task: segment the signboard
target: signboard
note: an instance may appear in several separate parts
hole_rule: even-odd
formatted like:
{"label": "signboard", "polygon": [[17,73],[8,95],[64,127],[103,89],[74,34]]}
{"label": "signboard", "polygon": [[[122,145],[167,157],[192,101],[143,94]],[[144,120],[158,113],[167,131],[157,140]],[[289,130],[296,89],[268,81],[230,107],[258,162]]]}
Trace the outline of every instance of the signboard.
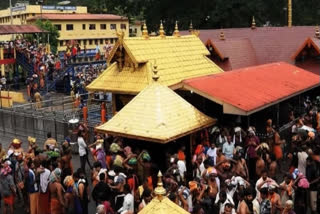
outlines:
{"label": "signboard", "polygon": [[21,11],[25,11],[26,10],[26,6],[19,6],[15,7],[12,7],[11,10],[13,12]]}
{"label": "signboard", "polygon": [[64,10],[75,11],[77,9],[76,6],[51,6],[43,5],[42,8],[44,10]]}

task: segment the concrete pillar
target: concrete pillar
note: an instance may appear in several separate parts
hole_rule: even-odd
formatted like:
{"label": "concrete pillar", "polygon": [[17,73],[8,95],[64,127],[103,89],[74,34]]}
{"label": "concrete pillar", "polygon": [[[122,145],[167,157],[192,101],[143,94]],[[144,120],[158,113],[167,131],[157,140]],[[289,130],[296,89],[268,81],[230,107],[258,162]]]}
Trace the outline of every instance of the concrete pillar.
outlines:
{"label": "concrete pillar", "polygon": [[[4,50],[2,46],[0,49],[0,60],[3,60],[4,58]],[[5,74],[5,65],[3,64],[1,64],[1,75],[4,76]]]}

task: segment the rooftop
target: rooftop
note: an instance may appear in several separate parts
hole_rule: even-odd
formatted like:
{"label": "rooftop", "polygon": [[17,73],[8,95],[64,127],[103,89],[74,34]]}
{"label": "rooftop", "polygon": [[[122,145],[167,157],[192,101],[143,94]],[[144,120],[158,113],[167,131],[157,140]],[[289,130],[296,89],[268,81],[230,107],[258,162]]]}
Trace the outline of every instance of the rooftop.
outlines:
{"label": "rooftop", "polygon": [[148,86],[135,97],[106,123],[96,128],[98,131],[107,133],[112,135],[161,143],[167,143],[212,125],[217,121],[203,114],[169,88],[158,83],[157,81]]}
{"label": "rooftop", "polygon": [[[296,52],[301,44],[309,37],[313,37],[315,33],[315,26],[294,26],[292,27],[256,27],[255,29],[247,28],[214,29],[210,30],[200,30],[200,39],[206,44],[212,44],[216,46],[216,51],[229,53],[226,65],[221,67],[229,70],[242,68],[244,67],[276,62],[282,61],[294,64],[294,61],[291,56]],[[229,47],[235,47],[234,44],[237,44],[238,48],[237,51],[231,52]],[[220,32],[224,33],[225,40],[220,40]],[[189,34],[188,30],[181,33],[184,34]],[[242,39],[248,39],[246,41]]]}
{"label": "rooftop", "polygon": [[42,30],[36,26],[32,25],[0,25],[0,35],[15,34],[20,34],[25,33],[23,34],[32,33],[36,33],[47,32]]}
{"label": "rooftop", "polygon": [[42,19],[55,20],[79,20],[77,21],[86,20],[117,20],[115,21],[124,20],[128,20],[128,18],[112,14],[42,14],[42,16],[36,16],[26,19],[29,20],[36,20],[42,18]]}
{"label": "rooftop", "polygon": [[207,98],[223,106],[224,113],[229,114],[248,115],[290,98],[313,88],[320,86],[319,76],[315,74],[284,62],[279,62],[277,63],[268,64],[257,66],[249,67],[219,74],[206,76],[183,81],[183,87]]}
{"label": "rooftop", "polygon": [[100,76],[87,87],[88,90],[95,91],[107,91],[128,94],[136,94],[143,90],[148,85],[152,82],[152,67],[155,62],[158,66],[159,74],[162,78],[158,79],[160,83],[169,87],[181,82],[182,80],[195,77],[223,72],[223,70],[205,56],[210,54],[209,52],[198,37],[194,35],[186,36],[170,36],[160,37],[162,36],[143,38],[145,37],[125,37],[118,40],[110,54],[108,61],[110,65],[107,70],[103,72]]}

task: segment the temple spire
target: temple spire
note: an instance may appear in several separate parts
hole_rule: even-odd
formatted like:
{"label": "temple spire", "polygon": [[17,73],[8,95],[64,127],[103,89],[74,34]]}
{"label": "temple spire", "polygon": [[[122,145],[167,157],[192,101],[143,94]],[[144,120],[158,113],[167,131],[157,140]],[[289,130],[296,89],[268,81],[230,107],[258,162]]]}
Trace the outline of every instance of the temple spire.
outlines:
{"label": "temple spire", "polygon": [[161,171],[159,171],[158,176],[158,181],[157,186],[154,191],[155,194],[158,199],[159,200],[161,201],[163,197],[166,193],[166,191],[163,186],[162,179],[162,175]]}
{"label": "temple spire", "polygon": [[152,79],[153,77],[154,82],[157,82],[159,78],[157,67],[158,67],[156,63],[156,59],[153,66],[153,71],[152,69],[153,74]]}
{"label": "temple spire", "polygon": [[193,26],[192,19],[189,26],[189,32],[193,32]]}
{"label": "temple spire", "polygon": [[173,35],[176,37],[180,37],[180,33],[178,27],[178,21],[176,21],[175,25],[175,29]]}
{"label": "temple spire", "polygon": [[148,30],[147,27],[146,22],[144,22],[142,34],[142,37],[147,38],[149,38]]}
{"label": "temple spire", "polygon": [[160,21],[160,25],[159,34],[161,38],[164,38],[165,37],[165,33],[163,25],[162,20]]}
{"label": "temple spire", "polygon": [[315,37],[319,39],[320,39],[320,35],[319,26],[316,26],[315,31]]}
{"label": "temple spire", "polygon": [[225,36],[223,30],[221,30],[219,38],[221,40],[225,40]]}
{"label": "temple spire", "polygon": [[251,29],[256,29],[256,24],[254,16],[253,15],[252,20]]}

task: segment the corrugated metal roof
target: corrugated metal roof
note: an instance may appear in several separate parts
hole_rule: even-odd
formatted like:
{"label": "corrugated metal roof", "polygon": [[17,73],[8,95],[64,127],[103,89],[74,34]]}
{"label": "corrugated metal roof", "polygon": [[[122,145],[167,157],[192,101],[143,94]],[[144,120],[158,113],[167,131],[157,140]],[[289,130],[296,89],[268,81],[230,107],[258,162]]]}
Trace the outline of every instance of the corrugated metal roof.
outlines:
{"label": "corrugated metal roof", "polygon": [[0,25],[0,35],[13,34],[31,33],[36,33],[47,32],[42,30],[36,26],[32,25]]}
{"label": "corrugated metal roof", "polygon": [[154,82],[143,90],[126,105],[108,122],[96,128],[99,131],[108,133],[112,135],[125,137],[161,143],[166,143],[174,140],[197,131],[214,124],[216,120],[205,115],[198,110],[169,88],[158,83]]}
{"label": "corrugated metal roof", "polygon": [[284,62],[283,62],[269,64],[245,68],[219,74],[196,78],[183,81],[184,87],[210,99],[214,100],[224,106],[224,111],[228,104],[232,106],[244,115],[248,115],[256,111],[280,102],[294,95],[296,95],[315,87],[320,86],[319,76],[315,74]]}
{"label": "corrugated metal roof", "polygon": [[30,20],[36,20],[42,18],[42,19],[55,20],[128,20],[128,18],[112,14],[42,14],[42,16],[35,16],[27,19]]}
{"label": "corrugated metal roof", "polygon": [[[139,66],[135,67],[130,62],[126,63],[123,69],[119,70],[117,63],[112,65],[87,87],[88,90],[95,91],[108,91],[120,93],[124,93],[137,94],[148,85],[152,82],[152,64],[156,62],[160,77],[159,82],[164,85],[171,86],[180,83],[182,80],[200,76],[223,72],[224,71],[205,56],[209,54],[209,52],[198,37],[189,35],[191,36],[182,36],[180,37],[168,36],[164,38],[158,37],[150,37],[146,39],[142,37],[125,37],[123,40],[123,46],[128,56],[133,62],[137,62]],[[121,46],[118,40],[110,55],[114,57],[116,50]],[[109,63],[112,59],[108,59]]]}
{"label": "corrugated metal roof", "polygon": [[[282,61],[288,62],[293,64],[294,62],[291,57],[296,51],[302,43],[308,37],[313,37],[315,33],[315,26],[294,26],[290,28],[286,27],[258,27],[253,30],[250,28],[234,28],[224,29],[200,30],[200,39],[205,43],[210,39],[213,41],[218,41],[220,36],[221,31],[223,31],[225,36],[224,42],[227,43],[232,42],[233,39],[249,39],[254,50],[242,48],[241,53],[242,57],[231,57],[228,59],[234,61],[230,64],[240,64],[242,60],[246,60],[246,55],[250,55],[253,50],[257,58],[257,62],[259,65],[264,64]],[[180,33],[186,35],[190,34],[187,30]],[[252,64],[248,66],[253,66],[257,64]]]}

